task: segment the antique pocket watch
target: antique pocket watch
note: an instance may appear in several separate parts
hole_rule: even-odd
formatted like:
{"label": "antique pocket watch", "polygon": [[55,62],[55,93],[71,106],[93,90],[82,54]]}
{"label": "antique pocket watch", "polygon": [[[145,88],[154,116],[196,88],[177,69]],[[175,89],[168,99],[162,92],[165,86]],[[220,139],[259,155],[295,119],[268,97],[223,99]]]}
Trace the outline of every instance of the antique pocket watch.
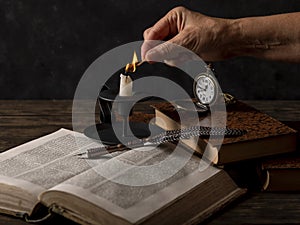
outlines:
{"label": "antique pocket watch", "polygon": [[202,107],[207,107],[214,105],[220,97],[224,99],[224,103],[227,105],[235,103],[235,98],[231,95],[227,93],[222,93],[219,88],[217,79],[212,75],[212,72],[210,72],[210,66],[208,66],[206,72],[201,73],[195,77],[193,85],[193,89],[194,95],[196,99],[196,103],[195,104],[199,106],[202,105]]}
{"label": "antique pocket watch", "polygon": [[[221,101],[219,100],[223,98],[225,105],[228,105],[236,102],[235,98],[231,95],[227,93],[222,93],[220,90],[217,79],[214,77],[210,69],[210,65],[208,66],[207,67],[207,71],[199,74],[194,78],[193,87],[193,95],[194,93],[195,100],[193,100],[197,112],[201,113],[205,113],[209,111],[210,106],[212,106],[218,102],[221,103]],[[191,110],[193,111],[195,110],[191,109],[188,101],[176,101],[177,108],[189,111]]]}
{"label": "antique pocket watch", "polygon": [[208,72],[201,73],[195,78],[193,86],[194,95],[198,102],[201,104],[206,106],[213,105],[216,101],[219,95],[218,84],[216,78],[214,77],[207,71]]}
{"label": "antique pocket watch", "polygon": [[[201,73],[195,77],[193,85],[193,91],[195,99],[194,98],[193,102],[195,106],[195,109],[198,113],[205,113],[209,111],[209,106],[210,106],[215,103],[219,94],[217,80],[211,75],[209,66],[208,68],[207,66],[207,71],[202,73]],[[182,100],[180,101],[176,101],[176,106],[178,109],[182,109],[188,111],[194,111],[194,109],[190,109],[190,103],[191,102]]]}

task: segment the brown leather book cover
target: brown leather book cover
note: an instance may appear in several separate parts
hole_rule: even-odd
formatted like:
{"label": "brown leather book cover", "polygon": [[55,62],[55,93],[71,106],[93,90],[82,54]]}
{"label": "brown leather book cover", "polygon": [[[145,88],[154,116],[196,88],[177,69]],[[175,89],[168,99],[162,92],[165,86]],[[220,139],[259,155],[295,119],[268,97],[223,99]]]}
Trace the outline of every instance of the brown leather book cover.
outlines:
{"label": "brown leather book cover", "polygon": [[280,156],[269,158],[262,160],[258,172],[260,178],[262,183],[262,189],[265,191],[276,192],[281,191],[287,192],[296,191],[300,191],[300,154],[286,154]]}
{"label": "brown leather book cover", "polygon": [[[297,131],[296,131],[284,124],[268,115],[240,101],[238,101],[234,104],[227,106],[227,127],[243,129],[247,131],[247,133],[238,137],[225,137],[219,151],[212,153],[213,162],[217,164],[222,164],[266,156],[295,151],[296,149]],[[155,109],[156,117],[159,117],[165,121],[163,129],[174,129],[180,127],[180,119],[175,107],[171,103],[163,102],[162,103],[152,104]],[[210,145],[213,150],[218,140],[210,139],[200,138],[200,143],[198,143],[198,147],[200,146],[200,152],[209,145]],[[206,114],[199,114],[199,123],[203,126],[211,126],[211,116],[210,113]],[[195,121],[190,120],[192,121],[185,121],[185,124],[195,125]],[[214,121],[214,125],[218,126],[218,121]],[[158,119],[157,125],[162,126]],[[195,146],[191,146],[190,147],[195,148]],[[183,113],[189,113],[188,111]]]}
{"label": "brown leather book cover", "polygon": [[[262,165],[263,169],[269,170],[274,169],[299,169],[299,173],[300,171],[300,155],[298,155],[292,154],[294,155],[285,156],[287,155],[280,157],[264,159],[262,162]],[[299,175],[300,177],[300,174]]]}

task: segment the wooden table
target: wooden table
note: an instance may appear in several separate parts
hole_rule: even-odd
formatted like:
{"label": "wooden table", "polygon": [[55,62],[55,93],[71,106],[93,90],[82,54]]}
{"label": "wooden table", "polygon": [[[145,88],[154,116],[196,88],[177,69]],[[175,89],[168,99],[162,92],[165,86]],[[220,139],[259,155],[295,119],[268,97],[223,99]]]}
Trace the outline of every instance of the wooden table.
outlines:
{"label": "wooden table", "polygon": [[[4,151],[23,143],[54,131],[62,127],[72,129],[72,100],[0,100],[0,125],[1,129],[0,148],[0,152]],[[247,196],[241,199],[213,217],[206,221],[206,224],[213,225],[257,224],[300,224],[300,193],[270,193],[250,192]],[[300,130],[300,101],[244,101],[247,103]],[[27,224],[23,221],[4,215],[0,215],[0,224],[10,225]],[[73,223],[58,217],[57,219],[60,224],[71,224]]]}

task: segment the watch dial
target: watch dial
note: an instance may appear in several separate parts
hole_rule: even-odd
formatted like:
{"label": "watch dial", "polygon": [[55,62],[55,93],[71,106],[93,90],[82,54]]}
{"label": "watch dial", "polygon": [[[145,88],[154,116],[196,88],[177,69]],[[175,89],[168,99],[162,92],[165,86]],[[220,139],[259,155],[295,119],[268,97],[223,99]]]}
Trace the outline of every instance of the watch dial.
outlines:
{"label": "watch dial", "polygon": [[213,102],[216,94],[215,89],[215,85],[213,81],[210,77],[204,76],[200,76],[197,80],[197,81],[195,89],[196,94],[199,100],[202,104],[209,104]]}

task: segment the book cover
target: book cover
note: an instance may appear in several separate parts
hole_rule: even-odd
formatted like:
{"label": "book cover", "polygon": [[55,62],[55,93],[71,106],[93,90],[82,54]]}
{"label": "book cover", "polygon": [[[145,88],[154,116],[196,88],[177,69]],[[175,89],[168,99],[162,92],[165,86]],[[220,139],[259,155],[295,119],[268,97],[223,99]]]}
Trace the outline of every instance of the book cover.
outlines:
{"label": "book cover", "polygon": [[297,154],[285,154],[281,156],[273,157],[262,160],[259,164],[258,173],[261,180],[262,186],[262,190],[264,191],[277,192],[282,191],[280,192],[285,192],[300,191],[300,157],[299,153]]}
{"label": "book cover", "polygon": [[[283,153],[292,152],[296,150],[297,134],[295,130],[266,114],[240,101],[238,101],[234,104],[227,106],[227,117],[226,126],[230,128],[244,129],[248,132],[242,136],[234,137],[225,137],[219,151],[217,149],[213,138],[208,142],[208,138],[190,139],[185,141],[185,144],[202,154],[205,149],[210,151],[209,158],[216,164],[223,164],[278,154]],[[167,130],[176,129],[181,127],[180,119],[175,107],[170,102],[161,102],[163,103],[152,104],[155,110],[156,122],[157,125]],[[211,126],[211,117],[209,113],[207,115],[199,114],[199,124],[205,126]],[[190,121],[183,121],[187,124],[193,125],[196,122],[192,120]],[[183,113],[189,113],[188,111]]]}

